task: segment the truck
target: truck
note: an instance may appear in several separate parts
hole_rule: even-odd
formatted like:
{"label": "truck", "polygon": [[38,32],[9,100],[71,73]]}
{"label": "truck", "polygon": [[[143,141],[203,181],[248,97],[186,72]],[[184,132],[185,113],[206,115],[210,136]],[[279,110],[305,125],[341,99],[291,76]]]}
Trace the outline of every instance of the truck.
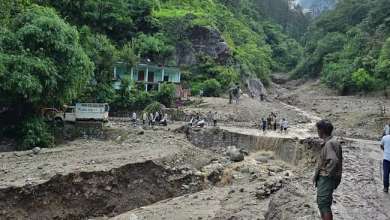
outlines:
{"label": "truck", "polygon": [[66,106],[64,111],[60,111],[56,109],[52,108],[43,109],[43,114],[45,118],[52,121],[53,120],[57,122],[65,122],[88,121],[100,121],[107,122],[109,117],[109,105],[106,103],[78,103],[74,106]]}

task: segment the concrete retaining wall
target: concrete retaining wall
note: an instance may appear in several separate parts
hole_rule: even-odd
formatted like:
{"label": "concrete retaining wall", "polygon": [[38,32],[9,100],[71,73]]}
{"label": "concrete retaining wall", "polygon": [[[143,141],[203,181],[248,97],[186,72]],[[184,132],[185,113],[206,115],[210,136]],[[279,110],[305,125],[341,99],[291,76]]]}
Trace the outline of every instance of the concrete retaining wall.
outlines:
{"label": "concrete retaining wall", "polygon": [[308,141],[289,138],[272,137],[248,135],[241,133],[235,133],[225,130],[217,128],[212,128],[210,129],[191,129],[188,136],[191,143],[200,148],[208,148],[221,147],[225,148],[229,146],[235,146],[239,148],[244,149],[250,152],[263,151],[273,151],[278,158],[290,164],[297,165],[304,161],[313,157],[316,148],[306,142]]}

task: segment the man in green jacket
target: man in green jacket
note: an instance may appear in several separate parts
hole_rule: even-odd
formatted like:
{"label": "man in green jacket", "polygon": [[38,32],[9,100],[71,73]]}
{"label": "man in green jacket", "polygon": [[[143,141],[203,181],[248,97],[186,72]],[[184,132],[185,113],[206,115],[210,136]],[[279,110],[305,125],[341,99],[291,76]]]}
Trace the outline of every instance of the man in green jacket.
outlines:
{"label": "man in green jacket", "polygon": [[313,181],[315,186],[317,187],[317,203],[323,220],[333,220],[333,217],[331,207],[333,200],[333,194],[334,190],[338,187],[341,181],[342,173],[342,165],[343,161],[342,150],[341,144],[337,140],[336,138],[332,136],[333,128],[332,123],[328,120],[320,120],[316,125],[318,132],[319,137],[324,140],[318,160],[317,166]]}

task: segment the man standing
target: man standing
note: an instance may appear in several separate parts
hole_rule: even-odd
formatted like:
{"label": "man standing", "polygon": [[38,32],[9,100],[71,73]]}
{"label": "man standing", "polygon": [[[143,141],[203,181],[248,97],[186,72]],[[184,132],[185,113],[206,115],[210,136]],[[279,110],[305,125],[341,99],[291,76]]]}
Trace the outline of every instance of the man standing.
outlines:
{"label": "man standing", "polygon": [[267,126],[267,122],[263,117],[261,120],[261,126],[264,134],[266,132]]}
{"label": "man standing", "polygon": [[213,121],[213,126],[216,127],[217,125],[217,120],[219,120],[218,113],[219,112],[216,112],[212,115],[213,119],[212,117]]}
{"label": "man standing", "polygon": [[134,127],[138,126],[137,125],[137,116],[136,112],[133,112],[132,115],[132,122]]}
{"label": "man standing", "polygon": [[333,194],[334,190],[338,187],[341,181],[342,173],[342,164],[343,162],[342,149],[340,144],[335,137],[332,136],[333,128],[332,123],[328,120],[320,120],[316,125],[319,137],[324,140],[320,154],[318,158],[317,166],[313,180],[314,185],[317,187],[317,201],[318,207],[320,211],[322,220],[333,220],[333,217],[331,207],[333,200]]}
{"label": "man standing", "polygon": [[148,113],[144,112],[142,117],[143,125],[145,125],[148,118],[147,119],[147,114]]}
{"label": "man standing", "polygon": [[390,135],[388,134],[384,136],[383,137],[381,141],[381,146],[382,150],[384,150],[383,170],[383,174],[384,192],[387,193],[388,193],[389,186],[389,182],[390,164]]}
{"label": "man standing", "polygon": [[287,120],[288,119],[283,119],[282,122],[283,131],[284,131],[286,135],[288,132],[289,124]]}
{"label": "man standing", "polygon": [[207,125],[210,126],[212,125],[213,121],[213,114],[210,110],[207,114]]}

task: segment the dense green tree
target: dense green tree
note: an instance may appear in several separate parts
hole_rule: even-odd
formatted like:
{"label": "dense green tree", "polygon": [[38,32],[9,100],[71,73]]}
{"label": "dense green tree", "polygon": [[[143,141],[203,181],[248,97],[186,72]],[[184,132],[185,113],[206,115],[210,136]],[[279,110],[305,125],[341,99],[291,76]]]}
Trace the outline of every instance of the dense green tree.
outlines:
{"label": "dense green tree", "polygon": [[147,0],[71,0],[36,0],[34,1],[40,4],[55,7],[61,14],[61,15],[73,23],[81,26],[84,25],[88,25],[93,30],[105,34],[118,42],[122,42],[123,43],[131,39],[138,31],[150,31],[154,29],[153,20],[151,16],[153,4]]}
{"label": "dense green tree", "polygon": [[24,10],[26,6],[30,5],[30,0],[2,0],[0,4],[0,26],[10,25],[9,24],[11,20],[11,19],[23,10]]}
{"label": "dense green tree", "polygon": [[214,97],[218,97],[220,94],[221,90],[221,86],[219,82],[215,79],[208,79],[210,80],[206,80],[203,84],[203,88],[204,96]]}
{"label": "dense green tree", "polygon": [[380,54],[379,60],[376,69],[376,75],[380,83],[386,91],[390,84],[390,37],[389,37],[384,44]]}
{"label": "dense green tree", "polygon": [[83,48],[87,54],[90,59],[94,62],[95,66],[94,77],[93,77],[96,83],[109,83],[112,79],[113,75],[112,74],[113,69],[115,64],[118,60],[118,52],[116,48],[112,42],[104,35],[98,34],[93,34],[89,28],[84,26],[80,30],[80,41]]}
{"label": "dense green tree", "polygon": [[160,62],[164,63],[165,60],[171,56],[174,50],[174,47],[170,44],[169,44],[168,40],[163,34],[159,33],[152,36],[141,33],[141,34],[137,36],[138,37],[134,39],[134,48],[137,54],[138,54],[142,57],[150,59],[151,61],[159,63]]}
{"label": "dense green tree", "polygon": [[16,105],[20,108],[26,107],[25,110],[32,109],[36,110],[45,106],[59,105],[70,102],[78,96],[83,87],[87,84],[91,77],[94,66],[80,46],[78,33],[76,29],[70,26],[61,19],[53,10],[33,5],[13,19],[9,29],[3,28],[0,31],[0,61],[2,68],[0,75],[0,103],[6,103],[9,105]]}

